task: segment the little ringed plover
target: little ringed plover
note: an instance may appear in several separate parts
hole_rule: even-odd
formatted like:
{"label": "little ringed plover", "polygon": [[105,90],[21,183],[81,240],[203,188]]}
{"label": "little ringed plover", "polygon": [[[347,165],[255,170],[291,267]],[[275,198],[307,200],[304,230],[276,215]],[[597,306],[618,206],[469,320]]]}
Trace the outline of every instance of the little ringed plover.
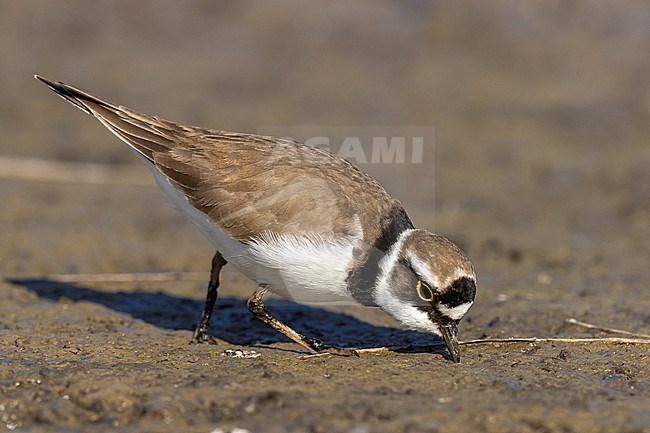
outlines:
{"label": "little ringed plover", "polygon": [[261,300],[267,290],[303,302],[353,301],[365,305],[378,306],[408,328],[429,332],[444,338],[453,362],[460,361],[457,326],[474,301],[477,286],[474,268],[464,253],[446,238],[414,227],[401,203],[391,197],[378,182],[347,161],[323,150],[280,138],[186,126],[136,112],[126,107],[114,104],[61,82],[54,82],[35,76],[61,97],[95,118],[128,145],[153,172],[158,185],[171,205],[180,210],[216,246],[204,310],[191,341],[215,343],[209,332],[209,322],[217,296],[220,271],[229,262],[258,285],[246,303],[253,315],[310,351],[346,355],[356,354],[353,349],[330,347],[313,338],[302,335],[274,317]]}

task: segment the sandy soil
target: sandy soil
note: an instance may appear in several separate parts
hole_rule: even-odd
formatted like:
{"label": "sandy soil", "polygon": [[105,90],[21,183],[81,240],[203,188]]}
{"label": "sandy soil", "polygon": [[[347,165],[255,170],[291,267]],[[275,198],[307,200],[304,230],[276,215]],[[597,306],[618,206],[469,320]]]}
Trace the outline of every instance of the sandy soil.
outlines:
{"label": "sandy soil", "polygon": [[[409,125],[435,129],[435,147],[426,147],[422,164],[368,164],[364,166],[402,200],[416,224],[445,235],[462,245],[476,266],[479,279],[477,301],[460,327],[461,340],[489,337],[608,337],[565,323],[567,317],[639,333],[650,334],[649,260],[650,256],[650,59],[640,54],[650,46],[650,9],[645,2],[503,2],[306,4],[287,2],[242,2],[232,6],[209,2],[39,2],[27,0],[0,4],[0,90],[0,155],[108,164],[117,169],[138,160],[96,122],[59,100],[31,77],[34,73],[66,81],[137,109],[186,123],[253,132],[269,127],[295,134],[296,125],[340,131],[332,126]],[[161,197],[151,179],[142,185],[118,184],[115,177],[99,183],[26,180],[0,171],[0,292],[0,429],[35,432],[84,431],[226,432],[238,428],[256,432],[650,432],[650,346],[595,343],[529,343],[463,346],[463,363],[451,364],[443,350],[368,353],[358,358],[319,357],[303,359],[300,348],[253,319],[244,306],[253,284],[227,266],[213,326],[218,346],[187,344],[201,310],[212,249]],[[399,329],[387,315],[371,308],[306,306],[275,298],[270,305],[278,315],[302,331],[333,344],[361,347],[432,344],[433,337]],[[60,282],[55,274],[157,272],[200,272],[204,277],[164,282]]]}

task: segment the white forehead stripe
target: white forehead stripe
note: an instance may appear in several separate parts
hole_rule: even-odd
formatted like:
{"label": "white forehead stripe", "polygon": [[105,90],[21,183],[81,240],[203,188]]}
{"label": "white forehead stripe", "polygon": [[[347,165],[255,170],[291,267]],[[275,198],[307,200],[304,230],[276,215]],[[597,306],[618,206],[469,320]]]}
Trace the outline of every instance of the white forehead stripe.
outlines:
{"label": "white forehead stripe", "polygon": [[436,287],[440,287],[441,282],[438,279],[431,271],[430,267],[425,263],[421,261],[413,254],[409,254],[408,257],[414,269],[420,277],[430,284],[432,284]]}
{"label": "white forehead stripe", "polygon": [[437,308],[439,312],[453,320],[460,320],[467,312],[471,306],[472,306],[473,302],[467,302],[451,308],[447,307],[443,304],[438,304]]}
{"label": "white forehead stripe", "polygon": [[462,269],[457,269],[453,276],[447,278],[441,281],[431,270],[430,266],[426,263],[420,260],[413,254],[408,254],[408,258],[416,273],[428,283],[433,285],[439,289],[443,289],[450,285],[453,282],[461,278],[468,278],[475,281],[475,275],[468,273]]}

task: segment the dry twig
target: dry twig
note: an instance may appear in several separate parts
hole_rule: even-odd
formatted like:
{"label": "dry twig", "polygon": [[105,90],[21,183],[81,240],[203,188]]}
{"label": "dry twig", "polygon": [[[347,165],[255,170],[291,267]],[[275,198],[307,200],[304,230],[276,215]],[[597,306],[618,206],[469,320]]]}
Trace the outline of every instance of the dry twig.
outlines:
{"label": "dry twig", "polygon": [[623,330],[612,328],[595,325],[585,322],[579,321],[573,318],[569,318],[565,319],[566,324],[567,323],[586,328],[600,331],[605,332],[626,335],[638,338],[643,338],[650,339],[650,335],[646,334],[635,333]]}
{"label": "dry twig", "polygon": [[[610,337],[606,338],[566,338],[554,337],[542,338],[538,337],[508,338],[489,338],[460,341],[460,345],[495,344],[524,343],[596,343],[627,344],[650,344],[650,335],[634,333],[627,331],[604,327],[583,322],[577,320],[569,317],[565,322],[591,329],[596,329],[606,332],[617,333],[630,336],[635,338]],[[374,353],[390,351],[402,351],[429,350],[438,347],[447,347],[442,341],[431,345],[423,346],[400,346],[357,349],[357,353],[361,354],[368,353]],[[327,355],[327,353],[306,355],[302,359]]]}
{"label": "dry twig", "polygon": [[[623,344],[650,344],[650,339],[638,338],[622,338],[618,337],[600,338],[550,338],[528,337],[522,338],[497,338],[469,340],[460,342],[461,345],[494,344],[525,343],[600,343]],[[361,354],[391,351],[405,351],[428,350],[447,346],[441,342],[435,344],[424,346],[395,346],[357,349],[357,353]],[[302,356],[302,359],[317,357],[328,355],[328,353],[319,353]]]}
{"label": "dry twig", "polygon": [[532,337],[527,337],[523,338],[488,339],[479,339],[460,342],[461,345],[481,344],[485,344],[489,343],[493,344],[500,343],[516,343],[525,342],[530,343],[545,342],[576,343],[589,343],[596,342],[626,344],[650,344],[650,339],[636,338],[622,338],[618,337],[598,338],[556,338],[552,337],[548,338]]}
{"label": "dry twig", "polygon": [[107,273],[69,274],[53,274],[41,276],[28,277],[4,278],[6,280],[40,280],[53,281],[65,283],[82,282],[145,282],[150,281],[154,282],[167,281],[197,281],[207,279],[207,274],[199,272],[151,272],[147,273]]}
{"label": "dry twig", "polygon": [[85,184],[117,184],[135,186],[154,186],[153,178],[136,165],[114,165],[85,162],[73,162],[50,159],[27,158],[4,156],[0,156],[0,178],[17,179],[52,182]]}

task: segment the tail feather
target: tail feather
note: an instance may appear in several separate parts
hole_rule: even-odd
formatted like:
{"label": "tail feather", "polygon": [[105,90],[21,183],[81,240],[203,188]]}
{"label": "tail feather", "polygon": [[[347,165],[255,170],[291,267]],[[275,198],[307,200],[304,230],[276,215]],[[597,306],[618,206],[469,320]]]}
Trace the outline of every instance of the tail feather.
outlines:
{"label": "tail feather", "polygon": [[94,116],[112,132],[136,151],[152,162],[154,153],[167,151],[172,148],[176,140],[172,130],[176,125],[157,118],[144,115],[122,106],[117,105],[97,97],[74,87],[61,82],[52,82],[36,74],[35,78],[41,81],[61,97],[86,113]]}
{"label": "tail feather", "polygon": [[78,89],[76,89],[61,82],[52,82],[38,75],[33,76],[47,85],[52,90],[60,96],[72,104],[86,113],[92,115],[92,111],[87,106],[82,103],[82,100],[93,101],[98,104],[106,103],[97,98]]}

